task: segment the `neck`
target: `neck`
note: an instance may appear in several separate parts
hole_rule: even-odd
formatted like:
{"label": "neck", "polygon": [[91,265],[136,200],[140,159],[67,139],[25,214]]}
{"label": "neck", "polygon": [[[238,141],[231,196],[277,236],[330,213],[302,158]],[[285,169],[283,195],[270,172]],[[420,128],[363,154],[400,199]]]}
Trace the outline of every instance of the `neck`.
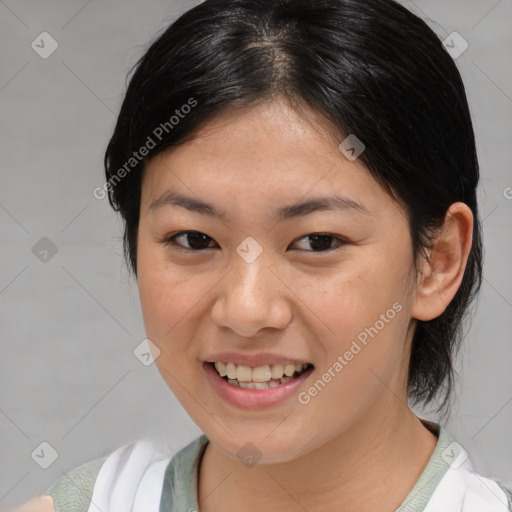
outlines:
{"label": "neck", "polygon": [[285,504],[310,511],[332,509],[341,512],[357,510],[361,512],[395,510],[411,490],[427,463],[437,443],[437,439],[404,404],[388,391],[387,396],[349,428],[317,449],[290,462],[268,465],[258,464],[249,468],[238,461],[226,456],[210,442],[207,447],[200,465],[198,490],[199,506],[202,512],[228,512],[243,510],[250,512],[263,509],[272,512],[282,511]]}

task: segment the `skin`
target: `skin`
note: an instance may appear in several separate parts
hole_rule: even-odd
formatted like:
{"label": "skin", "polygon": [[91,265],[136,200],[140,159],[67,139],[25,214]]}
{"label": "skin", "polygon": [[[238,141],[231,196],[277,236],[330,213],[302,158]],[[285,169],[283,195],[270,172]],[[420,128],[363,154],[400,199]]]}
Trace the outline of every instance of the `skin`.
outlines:
{"label": "skin", "polygon": [[[279,100],[226,113],[203,126],[193,139],[153,158],[144,170],[138,238],[138,284],[147,336],[161,352],[155,362],[165,382],[210,441],[199,467],[198,500],[201,512],[268,511],[383,511],[397,508],[413,487],[432,454],[438,440],[407,407],[407,367],[416,319],[427,320],[440,316],[461,284],[471,244],[473,216],[463,202],[450,206],[429,263],[418,259],[420,273],[416,276],[406,214],[378,184],[359,160],[350,161],[337,149],[341,139],[321,116],[304,108],[301,114]],[[315,370],[299,391],[305,391],[347,351],[358,334],[374,324],[397,302],[402,308],[306,406],[293,396],[282,403],[256,411],[247,411],[224,402],[208,382],[202,364],[212,353],[228,349],[246,353],[270,352],[289,355],[314,364]],[[317,212],[275,223],[271,216],[274,209],[306,199],[336,193],[363,204],[368,214],[353,210]],[[227,213],[224,221],[171,204],[154,210],[148,206],[168,189],[212,203]],[[186,251],[190,240],[185,234],[167,246],[162,239],[192,229],[208,236],[201,252]],[[253,263],[247,263],[235,250],[248,235],[254,238],[264,251]],[[258,463],[248,468],[236,454],[249,441],[262,453]],[[306,236],[315,233],[331,234],[329,250],[320,251]],[[339,246],[336,236],[346,242]]]}
{"label": "skin", "polygon": [[[406,214],[377,183],[359,160],[349,161],[337,148],[341,141],[323,119],[311,111],[298,114],[281,100],[225,114],[204,126],[193,139],[151,160],[143,177],[138,245],[138,283],[147,335],[161,351],[155,364],[187,412],[210,440],[200,467],[198,492],[201,511],[286,510],[393,510],[405,498],[427,463],[437,441],[406,405],[406,374],[415,319],[431,319],[442,313],[459,287],[471,244],[472,216],[468,206],[457,202],[449,210],[438,253],[432,254],[432,266],[420,261],[421,279],[416,280]],[[212,353],[227,349],[251,354],[266,351],[291,355],[314,364],[315,370],[302,390],[329,368],[365,327],[371,326],[397,301],[403,308],[313,400],[303,406],[293,397],[275,406],[249,412],[224,402],[210,385],[201,364]],[[327,195],[334,192],[362,203],[370,213],[351,211],[324,211],[275,223],[270,216],[275,208],[317,195]],[[172,204],[152,211],[148,205],[169,189],[207,201],[227,212],[223,221]],[[185,250],[161,242],[166,237],[190,229],[208,235],[202,253],[186,252],[190,240],[185,235],[176,240]],[[304,236],[313,233],[328,233],[347,241],[340,248],[319,252]],[[263,247],[263,254],[249,264],[234,250],[249,235]],[[262,453],[258,464],[247,468],[235,454],[249,441]]]}
{"label": "skin", "polygon": [[52,496],[47,495],[42,495],[34,498],[27,502],[26,502],[17,508],[12,510],[12,512],[55,512],[55,507]]}

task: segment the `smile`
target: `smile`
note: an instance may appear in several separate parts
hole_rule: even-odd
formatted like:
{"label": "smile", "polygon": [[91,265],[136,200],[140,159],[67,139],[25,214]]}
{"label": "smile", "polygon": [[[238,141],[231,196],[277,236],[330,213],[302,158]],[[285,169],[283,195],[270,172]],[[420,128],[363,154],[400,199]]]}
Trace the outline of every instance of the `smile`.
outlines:
{"label": "smile", "polygon": [[237,365],[231,362],[225,362],[219,361],[212,364],[218,374],[231,385],[247,389],[266,389],[270,387],[276,387],[282,384],[285,384],[298,377],[304,372],[308,370],[312,365],[308,363],[304,364],[280,364],[264,365],[253,368],[245,365]]}
{"label": "smile", "polygon": [[250,410],[254,410],[277,405],[295,396],[305,386],[307,381],[314,371],[314,366],[308,363],[304,364],[276,364],[253,367],[222,361],[204,362],[203,366],[208,380],[212,387],[221,399],[235,407]]}

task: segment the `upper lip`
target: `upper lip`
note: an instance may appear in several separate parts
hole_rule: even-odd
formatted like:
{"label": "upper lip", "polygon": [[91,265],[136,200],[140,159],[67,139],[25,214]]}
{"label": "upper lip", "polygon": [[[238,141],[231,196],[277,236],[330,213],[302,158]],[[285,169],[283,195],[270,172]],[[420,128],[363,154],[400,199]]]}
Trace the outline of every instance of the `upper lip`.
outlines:
{"label": "upper lip", "polygon": [[256,367],[265,365],[280,364],[308,364],[307,360],[296,358],[291,358],[287,356],[270,353],[245,354],[234,352],[221,352],[209,356],[205,361],[209,363],[222,362],[230,362],[238,365],[242,365],[252,367]]}

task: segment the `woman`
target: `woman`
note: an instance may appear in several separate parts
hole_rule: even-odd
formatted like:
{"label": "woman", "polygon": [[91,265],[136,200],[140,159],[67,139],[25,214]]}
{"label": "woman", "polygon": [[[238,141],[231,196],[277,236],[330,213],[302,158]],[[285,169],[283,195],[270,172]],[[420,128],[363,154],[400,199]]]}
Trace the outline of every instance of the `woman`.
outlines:
{"label": "woman", "polygon": [[392,0],[207,0],[185,13],[156,40],[135,67],[105,158],[106,184],[102,190],[125,221],[124,247],[127,260],[137,279],[149,345],[161,375],[204,434],[172,457],[142,440],[122,447],[107,457],[85,464],[54,484],[37,502],[37,510],[112,511],[219,511],[293,510],[471,512],[512,510],[512,495],[498,482],[475,473],[464,449],[439,425],[417,418],[407,403],[437,403],[447,412],[453,380],[452,360],[461,340],[461,321],[480,286],[482,265],[481,235],[476,197],[479,174],[474,135],[464,87],[454,62],[438,38],[424,22]]}

